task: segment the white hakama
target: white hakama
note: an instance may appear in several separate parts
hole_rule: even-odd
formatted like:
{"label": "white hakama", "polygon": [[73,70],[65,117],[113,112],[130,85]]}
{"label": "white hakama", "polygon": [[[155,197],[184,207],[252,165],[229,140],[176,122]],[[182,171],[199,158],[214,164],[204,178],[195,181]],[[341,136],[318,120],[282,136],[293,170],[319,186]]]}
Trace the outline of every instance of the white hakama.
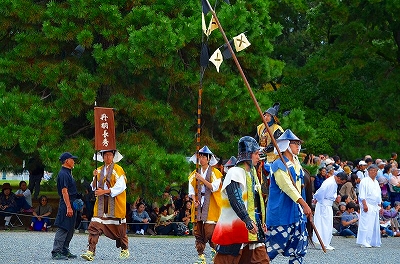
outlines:
{"label": "white hakama", "polygon": [[[381,243],[380,225],[379,216],[380,205],[382,201],[381,198],[381,192],[379,184],[377,180],[373,180],[369,177],[365,177],[367,178],[362,179],[360,183],[359,193],[360,209],[360,216],[357,237],[357,244],[367,247],[380,247]],[[364,213],[362,201],[366,200],[368,211]]]}
{"label": "white hakama", "polygon": [[[327,248],[328,249],[333,249],[330,245],[332,239],[333,223],[333,212],[332,205],[337,196],[337,190],[338,186],[335,180],[334,176],[327,179],[323,182],[321,186],[314,195],[314,199],[318,201],[317,202],[315,210],[314,221],[315,226],[320,236],[322,241]],[[312,238],[314,243],[319,243],[317,236],[314,233]]]}

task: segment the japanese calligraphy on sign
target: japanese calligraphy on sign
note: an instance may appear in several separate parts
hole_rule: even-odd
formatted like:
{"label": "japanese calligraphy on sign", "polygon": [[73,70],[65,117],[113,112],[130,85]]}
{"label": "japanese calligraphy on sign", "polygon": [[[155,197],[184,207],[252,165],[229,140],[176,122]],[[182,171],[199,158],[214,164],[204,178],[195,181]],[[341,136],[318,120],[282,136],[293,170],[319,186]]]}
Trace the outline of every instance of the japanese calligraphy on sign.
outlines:
{"label": "japanese calligraphy on sign", "polygon": [[115,132],[114,117],[114,113],[112,108],[94,107],[95,135],[95,150],[115,150],[116,148]]}

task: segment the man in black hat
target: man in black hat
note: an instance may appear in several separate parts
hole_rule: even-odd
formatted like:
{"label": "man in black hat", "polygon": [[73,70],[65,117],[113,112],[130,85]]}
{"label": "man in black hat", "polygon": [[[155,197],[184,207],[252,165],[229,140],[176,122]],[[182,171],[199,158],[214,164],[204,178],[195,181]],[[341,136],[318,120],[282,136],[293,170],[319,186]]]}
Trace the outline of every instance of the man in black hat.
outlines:
{"label": "man in black hat", "polygon": [[77,157],[68,152],[63,152],[59,158],[62,165],[57,177],[57,190],[60,197],[60,201],[55,223],[58,228],[55,235],[52,253],[52,259],[59,260],[65,260],[71,258],[76,258],[77,256],[70,253],[69,249],[69,245],[74,233],[74,228],[77,215],[77,210],[73,208],[73,203],[77,198],[78,193],[75,180],[73,178],[72,173]]}

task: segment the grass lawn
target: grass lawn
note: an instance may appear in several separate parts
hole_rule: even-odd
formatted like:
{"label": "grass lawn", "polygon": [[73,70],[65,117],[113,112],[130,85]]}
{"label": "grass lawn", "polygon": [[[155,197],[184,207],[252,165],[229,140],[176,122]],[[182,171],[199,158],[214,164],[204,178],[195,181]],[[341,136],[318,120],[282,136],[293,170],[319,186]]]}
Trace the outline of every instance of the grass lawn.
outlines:
{"label": "grass lawn", "polygon": [[[7,182],[12,186],[12,191],[15,193],[19,188],[19,184],[20,180],[0,180],[0,185],[2,185]],[[55,191],[46,191],[41,188],[40,193],[40,195],[45,195],[50,198],[59,198],[55,187],[54,190]],[[29,180],[26,180],[27,184],[29,184]],[[41,185],[43,185],[43,180]]]}

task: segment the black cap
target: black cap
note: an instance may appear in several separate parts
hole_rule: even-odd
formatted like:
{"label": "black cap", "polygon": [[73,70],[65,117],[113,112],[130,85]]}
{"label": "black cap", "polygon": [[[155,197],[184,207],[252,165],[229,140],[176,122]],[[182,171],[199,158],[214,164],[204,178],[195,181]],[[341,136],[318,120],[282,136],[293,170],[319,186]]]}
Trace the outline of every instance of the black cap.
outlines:
{"label": "black cap", "polygon": [[60,162],[63,163],[68,159],[71,158],[75,160],[79,158],[77,156],[73,156],[70,152],[65,152],[61,154],[59,158]]}

